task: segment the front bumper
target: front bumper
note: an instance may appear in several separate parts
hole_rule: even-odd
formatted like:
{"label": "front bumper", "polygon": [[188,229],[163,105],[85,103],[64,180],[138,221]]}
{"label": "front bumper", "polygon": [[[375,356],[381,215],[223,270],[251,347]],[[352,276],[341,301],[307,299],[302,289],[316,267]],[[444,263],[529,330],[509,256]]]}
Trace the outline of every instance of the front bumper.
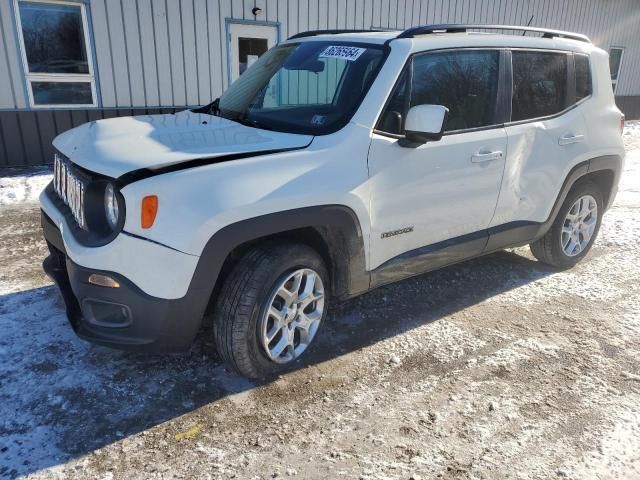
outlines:
{"label": "front bumper", "polygon": [[[63,296],[69,321],[78,336],[91,342],[117,348],[159,352],[183,351],[189,348],[200,326],[207,300],[192,291],[180,299],[163,299],[148,295],[123,275],[82,267],[73,262],[67,255],[60,231],[46,213],[40,212],[43,231],[50,253],[43,263],[44,270],[58,286]],[[118,282],[120,288],[110,288],[89,284],[88,279],[92,273],[107,275]]]}

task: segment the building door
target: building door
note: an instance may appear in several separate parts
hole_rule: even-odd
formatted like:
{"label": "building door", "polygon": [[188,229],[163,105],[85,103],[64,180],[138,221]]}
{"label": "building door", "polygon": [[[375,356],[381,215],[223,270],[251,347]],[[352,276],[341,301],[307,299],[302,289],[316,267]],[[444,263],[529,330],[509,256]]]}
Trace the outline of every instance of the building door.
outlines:
{"label": "building door", "polygon": [[276,44],[277,40],[277,26],[273,25],[258,25],[239,23],[229,23],[229,29],[230,79],[233,82],[255,61],[270,48]]}

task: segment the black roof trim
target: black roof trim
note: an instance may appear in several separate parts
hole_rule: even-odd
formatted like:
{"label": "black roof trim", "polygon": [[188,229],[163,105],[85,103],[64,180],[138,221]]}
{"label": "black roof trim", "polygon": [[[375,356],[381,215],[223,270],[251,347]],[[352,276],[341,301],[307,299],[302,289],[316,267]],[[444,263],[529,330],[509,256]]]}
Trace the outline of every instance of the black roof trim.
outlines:
{"label": "black roof trim", "polygon": [[[527,32],[541,33],[543,38],[566,38],[591,43],[591,40],[585,35],[566,31],[535,27],[511,25],[463,24],[433,24],[413,27],[403,31],[396,38],[413,38],[417,36],[436,33],[463,33],[469,30],[501,30],[522,31],[523,35]],[[289,37],[288,40],[321,35],[356,33],[387,32],[391,30],[385,29],[331,29],[327,30],[316,30],[301,32]]]}
{"label": "black roof trim", "polygon": [[437,24],[433,25],[429,25],[413,27],[405,30],[395,38],[413,38],[417,36],[436,33],[459,33],[466,32],[471,29],[476,30],[505,30],[522,31],[523,33],[530,32],[541,33],[543,38],[566,38],[591,43],[590,39],[586,35],[564,31],[543,28],[523,26],[506,25],[462,24]]}
{"label": "black roof trim", "polygon": [[308,37],[322,35],[344,34],[353,33],[361,33],[384,32],[389,30],[369,29],[330,29],[326,30],[314,30],[302,32],[296,34],[286,39],[289,40]]}

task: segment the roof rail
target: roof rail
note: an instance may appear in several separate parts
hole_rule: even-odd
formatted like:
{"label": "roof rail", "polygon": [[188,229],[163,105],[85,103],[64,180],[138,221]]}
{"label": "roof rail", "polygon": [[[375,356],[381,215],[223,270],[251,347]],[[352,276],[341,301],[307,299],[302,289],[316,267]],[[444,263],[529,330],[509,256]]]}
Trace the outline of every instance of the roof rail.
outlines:
{"label": "roof rail", "polygon": [[321,35],[343,34],[350,33],[360,33],[383,32],[387,30],[369,29],[330,29],[328,30],[313,30],[309,31],[301,32],[289,37],[288,40],[314,36]]}
{"label": "roof rail", "polygon": [[566,38],[591,43],[590,39],[585,35],[564,31],[543,28],[523,26],[503,25],[481,25],[467,24],[437,24],[433,25],[429,25],[413,27],[406,30],[399,34],[396,38],[412,38],[421,35],[436,33],[457,33],[466,32],[471,29],[476,30],[486,30],[490,29],[523,31],[523,35],[527,32],[532,32],[541,33],[544,38],[554,38],[552,37]]}

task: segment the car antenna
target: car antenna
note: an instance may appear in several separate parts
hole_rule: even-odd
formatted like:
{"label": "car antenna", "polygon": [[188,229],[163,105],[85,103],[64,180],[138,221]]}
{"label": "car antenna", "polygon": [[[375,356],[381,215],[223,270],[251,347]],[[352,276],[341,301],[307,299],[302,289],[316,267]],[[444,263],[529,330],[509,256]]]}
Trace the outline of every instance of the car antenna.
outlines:
{"label": "car antenna", "polygon": [[[531,24],[534,17],[533,15],[532,15],[529,20],[526,26],[529,27]],[[527,31],[523,31],[522,36],[525,36],[526,32]]]}

